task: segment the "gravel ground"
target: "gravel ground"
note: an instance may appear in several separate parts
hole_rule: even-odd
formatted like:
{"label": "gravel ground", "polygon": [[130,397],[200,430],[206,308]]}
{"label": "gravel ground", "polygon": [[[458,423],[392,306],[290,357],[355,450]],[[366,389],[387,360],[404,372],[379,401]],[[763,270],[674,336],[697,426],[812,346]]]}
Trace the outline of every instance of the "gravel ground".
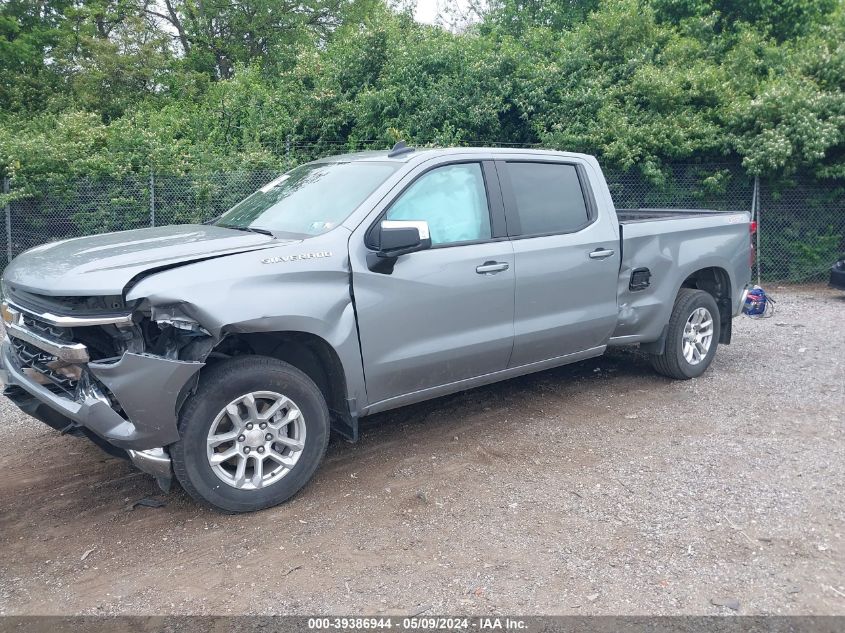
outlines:
{"label": "gravel ground", "polygon": [[[778,303],[774,319],[735,321],[734,345],[721,348],[712,368],[701,379],[678,383],[656,376],[638,353],[618,349],[604,357],[366,419],[360,443],[334,442],[314,481],[289,504],[253,515],[225,516],[198,508],[181,491],[162,496],[150,479],[81,440],[64,437],[17,411],[8,401],[0,401],[0,614],[152,614],[156,613],[429,614],[845,614],[845,436],[845,293],[808,286],[772,288]],[[144,496],[166,501],[165,507],[130,507]]]}

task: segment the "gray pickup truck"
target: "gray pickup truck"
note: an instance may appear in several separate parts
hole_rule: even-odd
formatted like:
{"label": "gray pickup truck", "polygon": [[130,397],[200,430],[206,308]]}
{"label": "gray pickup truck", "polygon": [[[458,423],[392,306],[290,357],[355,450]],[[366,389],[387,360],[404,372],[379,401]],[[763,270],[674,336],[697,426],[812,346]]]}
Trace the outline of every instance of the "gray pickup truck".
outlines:
{"label": "gray pickup truck", "polygon": [[300,166],[269,183],[210,224],[157,227],[44,244],[17,257],[4,272],[2,371],[4,394],[30,415],[63,432],[86,437],[155,476],[166,491],[173,477],[196,499],[225,512],[253,511],[286,501],[310,479],[324,455],[331,431],[355,441],[362,416],[599,355],[609,346],[637,345],[652,356],[655,370],[676,380],[698,377],[710,365],[719,343],[730,343],[732,318],[740,313],[750,275],[749,214],[744,212],[616,210],[598,162],[589,155],[545,151],[492,149],[413,149],[399,145],[392,150],[335,156]]}

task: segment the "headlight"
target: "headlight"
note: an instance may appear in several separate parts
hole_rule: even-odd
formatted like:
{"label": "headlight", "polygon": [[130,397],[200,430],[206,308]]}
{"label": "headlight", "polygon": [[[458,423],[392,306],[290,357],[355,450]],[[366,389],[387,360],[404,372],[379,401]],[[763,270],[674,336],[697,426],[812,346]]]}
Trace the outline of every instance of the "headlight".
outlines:
{"label": "headlight", "polygon": [[155,321],[159,326],[170,326],[177,329],[185,331],[196,332],[206,335],[211,335],[204,328],[194,321],[173,319],[159,319]]}
{"label": "headlight", "polygon": [[169,326],[182,331],[197,333],[205,335],[210,335],[208,331],[204,328],[194,319],[183,312],[179,306],[153,306],[151,312],[151,319],[160,327]]}

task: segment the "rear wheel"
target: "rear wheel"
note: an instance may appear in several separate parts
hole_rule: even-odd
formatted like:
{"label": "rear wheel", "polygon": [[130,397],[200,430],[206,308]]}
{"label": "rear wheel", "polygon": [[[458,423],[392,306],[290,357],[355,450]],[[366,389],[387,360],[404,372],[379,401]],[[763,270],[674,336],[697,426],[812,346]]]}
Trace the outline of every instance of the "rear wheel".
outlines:
{"label": "rear wheel", "polygon": [[652,367],[659,373],[673,379],[686,380],[702,375],[710,365],[716,353],[720,334],[720,315],[718,307],[712,296],[704,291],[682,287],[677,297],[669,321],[664,353],[651,356]]}
{"label": "rear wheel", "polygon": [[256,356],[246,356],[228,360],[212,367],[202,374],[197,392],[186,402],[180,417],[179,427],[181,439],[170,448],[175,475],[185,490],[198,501],[227,512],[249,512],[282,503],[304,486],[314,473],[326,450],[330,426],[328,409],[320,391],[307,375],[287,363],[271,358]]}

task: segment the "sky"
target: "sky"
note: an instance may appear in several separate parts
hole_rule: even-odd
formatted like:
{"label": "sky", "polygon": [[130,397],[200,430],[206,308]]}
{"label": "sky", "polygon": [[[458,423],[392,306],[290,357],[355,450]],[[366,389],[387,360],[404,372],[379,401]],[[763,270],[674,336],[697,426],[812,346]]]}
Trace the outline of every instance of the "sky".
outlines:
{"label": "sky", "polygon": [[434,24],[441,7],[446,7],[450,5],[457,5],[461,7],[466,7],[468,3],[467,0],[417,0],[416,4],[415,17],[417,21],[430,24]]}
{"label": "sky", "polygon": [[439,0],[418,0],[416,6],[415,17],[417,21],[430,24],[434,23],[438,13],[439,7]]}

